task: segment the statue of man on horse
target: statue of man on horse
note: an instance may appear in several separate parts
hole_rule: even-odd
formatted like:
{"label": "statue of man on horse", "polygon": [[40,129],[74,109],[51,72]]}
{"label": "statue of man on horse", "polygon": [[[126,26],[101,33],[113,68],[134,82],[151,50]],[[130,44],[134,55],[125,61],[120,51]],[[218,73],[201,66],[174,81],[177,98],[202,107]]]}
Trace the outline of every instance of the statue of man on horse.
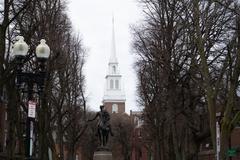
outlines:
{"label": "statue of man on horse", "polygon": [[92,121],[96,119],[97,118],[99,119],[97,127],[97,132],[99,139],[101,147],[105,147],[108,141],[108,136],[110,132],[111,136],[113,136],[113,135],[110,123],[109,124],[110,117],[109,113],[105,110],[103,105],[101,105],[100,108],[100,110],[92,120],[88,120],[88,121]]}

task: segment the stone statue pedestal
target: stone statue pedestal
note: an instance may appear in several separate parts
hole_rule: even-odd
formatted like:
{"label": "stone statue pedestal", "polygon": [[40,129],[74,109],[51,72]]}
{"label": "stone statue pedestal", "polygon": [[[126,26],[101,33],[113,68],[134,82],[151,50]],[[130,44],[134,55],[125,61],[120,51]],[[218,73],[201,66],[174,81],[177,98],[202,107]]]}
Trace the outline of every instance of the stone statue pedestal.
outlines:
{"label": "stone statue pedestal", "polygon": [[93,160],[112,160],[112,152],[107,148],[98,148],[97,151],[94,152]]}

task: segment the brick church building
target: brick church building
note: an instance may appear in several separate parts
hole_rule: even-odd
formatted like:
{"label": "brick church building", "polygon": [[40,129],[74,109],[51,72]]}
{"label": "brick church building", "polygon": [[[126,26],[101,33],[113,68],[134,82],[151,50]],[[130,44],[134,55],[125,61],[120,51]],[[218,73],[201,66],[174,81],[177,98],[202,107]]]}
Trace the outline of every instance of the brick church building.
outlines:
{"label": "brick church building", "polygon": [[102,101],[105,108],[110,114],[113,114],[111,116],[121,115],[122,119],[127,119],[132,122],[130,123],[132,124],[134,129],[133,130],[131,136],[131,160],[147,160],[147,152],[145,148],[141,139],[141,134],[142,124],[140,124],[140,120],[139,117],[141,114],[141,112],[138,112],[130,111],[130,117],[129,115],[125,113],[125,103],[126,99],[125,95],[124,86],[122,80],[122,76],[120,72],[119,65],[117,58],[116,51],[115,37],[114,28],[114,22],[113,20],[112,37],[111,54],[109,59],[107,75],[105,77],[105,84],[103,100]]}
{"label": "brick church building", "polygon": [[103,99],[102,101],[105,108],[109,113],[125,113],[125,103],[126,99],[125,95],[124,88],[122,80],[122,76],[120,73],[120,71],[116,54],[115,36],[114,27],[114,20],[113,20],[112,39],[111,53],[108,65],[108,70],[107,74],[105,78],[105,86]]}

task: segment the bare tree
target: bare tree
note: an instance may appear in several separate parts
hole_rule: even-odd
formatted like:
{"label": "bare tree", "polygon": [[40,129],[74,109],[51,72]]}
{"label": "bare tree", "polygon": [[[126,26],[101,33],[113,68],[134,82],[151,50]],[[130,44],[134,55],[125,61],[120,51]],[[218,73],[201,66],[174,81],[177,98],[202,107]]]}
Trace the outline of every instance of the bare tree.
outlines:
{"label": "bare tree", "polygon": [[[193,159],[197,155],[200,144],[198,141],[209,136],[209,131],[207,125],[201,123],[201,117],[207,113],[205,102],[201,99],[204,97],[202,87],[190,88],[196,86],[196,79],[200,79],[198,69],[195,63],[194,47],[192,45],[193,38],[189,34],[193,28],[186,27],[190,20],[191,14],[188,7],[191,3],[190,1],[157,1],[153,0],[147,1],[141,1],[144,8],[144,12],[146,16],[144,24],[139,26],[134,31],[134,41],[133,46],[138,57],[136,64],[136,68],[138,75],[139,82],[138,87],[140,105],[144,106],[144,120],[150,135],[146,138],[152,137],[151,141],[154,148],[156,159]],[[203,110],[202,114],[198,109]]]}
{"label": "bare tree", "polygon": [[114,135],[111,139],[112,148],[113,152],[113,156],[117,159],[115,160],[130,160],[131,154],[132,143],[131,139],[131,135],[133,131],[133,126],[128,115],[124,114],[113,113],[111,116],[111,124],[113,129]]}
{"label": "bare tree", "polygon": [[[45,92],[38,96],[38,101],[40,105],[37,110],[36,133],[36,137],[34,153],[38,155],[40,159],[49,159],[48,153],[50,149],[53,153],[53,158],[57,159],[57,143],[54,138],[54,133],[61,134],[61,139],[63,139],[67,128],[71,125],[76,124],[77,126],[84,122],[86,103],[84,89],[84,79],[83,68],[85,60],[85,51],[81,40],[75,36],[72,30],[70,21],[66,13],[66,2],[63,0],[50,0],[30,1],[32,0],[11,1],[5,0],[1,7],[1,16],[2,23],[0,27],[0,39],[2,43],[0,45],[1,58],[0,67],[0,96],[4,87],[6,88],[8,99],[12,99],[8,103],[8,121],[9,121],[7,149],[8,153],[8,158],[12,159],[15,153],[16,141],[21,142],[18,153],[24,158],[24,131],[22,122],[24,121],[27,111],[25,94],[18,94],[14,87],[14,78],[13,65],[9,56],[12,40],[15,36],[20,34],[24,36],[26,41],[31,46],[30,50],[30,54],[34,54],[35,47],[38,43],[39,39],[45,38],[51,49],[51,56],[47,67],[48,73],[47,80],[45,84]],[[74,111],[78,106],[82,113],[81,117],[76,121],[71,118],[80,114]],[[59,130],[55,130],[56,123],[63,127]],[[34,62],[28,62],[30,67]],[[77,135],[81,137],[82,133]],[[57,131],[63,131],[61,133]]]}
{"label": "bare tree", "polygon": [[[192,145],[196,146],[194,153],[197,153],[199,145],[203,139],[209,136],[209,130],[211,134],[212,145],[216,152],[216,112],[222,112],[221,129],[221,159],[225,159],[228,146],[228,140],[234,127],[239,121],[240,112],[235,112],[237,108],[238,95],[236,94],[238,90],[239,68],[239,32],[239,11],[238,13],[239,4],[235,1],[218,0],[214,1],[169,1],[141,0],[144,10],[146,20],[143,25],[134,30],[134,42],[133,46],[138,57],[136,68],[138,73],[140,102],[144,107],[144,113],[145,121],[153,135],[165,135],[169,138],[168,147],[161,147],[160,142],[164,143],[165,136],[161,138],[157,138],[156,145],[157,159],[165,159],[167,150],[174,151],[175,155],[175,159],[188,159],[192,152],[184,148],[185,144],[189,145],[189,140],[194,139]],[[209,126],[202,123],[202,119],[209,120]],[[164,124],[168,124],[169,128],[164,127],[160,128]],[[208,112],[208,117],[203,118]],[[174,158],[169,155],[169,159]]]}
{"label": "bare tree", "polygon": [[[236,94],[238,86],[239,73],[239,46],[238,44],[239,16],[237,12],[238,5],[233,1],[208,1],[206,4],[198,1],[194,1],[193,6],[193,21],[195,42],[197,54],[200,56],[200,70],[203,78],[202,82],[205,89],[205,93],[208,105],[212,143],[216,152],[216,130],[215,126],[216,122],[216,111],[221,111],[223,118],[221,124],[221,159],[225,159],[228,146],[228,140],[231,134],[231,131],[239,120],[240,112],[234,113],[234,108],[236,108],[237,95]],[[221,106],[221,101],[219,97],[223,97],[224,93],[224,101],[222,109],[218,107],[219,103]],[[224,92],[220,91],[224,88]]]}

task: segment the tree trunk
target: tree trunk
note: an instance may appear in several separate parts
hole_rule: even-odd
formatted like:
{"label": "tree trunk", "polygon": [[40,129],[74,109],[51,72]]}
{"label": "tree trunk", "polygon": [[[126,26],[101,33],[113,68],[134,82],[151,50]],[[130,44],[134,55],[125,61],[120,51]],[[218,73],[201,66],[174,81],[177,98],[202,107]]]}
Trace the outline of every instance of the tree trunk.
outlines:
{"label": "tree trunk", "polygon": [[236,33],[238,37],[237,46],[237,52],[236,63],[233,69],[234,69],[230,80],[230,86],[227,98],[227,105],[225,109],[224,116],[222,121],[221,134],[221,143],[220,158],[221,160],[225,160],[227,156],[226,154],[229,146],[229,139],[231,135],[231,128],[234,127],[232,123],[233,118],[232,117],[233,112],[233,108],[236,104],[236,91],[239,84],[240,66],[240,24],[239,19],[240,21],[240,16],[238,15],[236,19],[236,26],[237,30]]}
{"label": "tree trunk", "polygon": [[4,132],[5,128],[4,123],[1,123],[5,121],[5,107],[3,103],[2,103],[0,99],[0,152],[3,152],[4,143],[4,139],[5,133]]}
{"label": "tree trunk", "polygon": [[171,126],[172,130],[173,142],[175,155],[175,159],[178,160],[182,160],[181,155],[179,149],[178,141],[176,129],[176,124],[174,121],[173,124]]}
{"label": "tree trunk", "polygon": [[[2,82],[4,78],[3,75],[4,68],[3,67],[4,62],[5,48],[6,47],[5,44],[6,46],[5,37],[6,33],[5,32],[5,28],[4,30],[3,26],[0,25],[0,79]],[[3,87],[3,85],[1,81],[0,83],[0,95],[2,95]]]}
{"label": "tree trunk", "polygon": [[165,136],[164,131],[165,133],[164,125],[164,121],[161,126],[161,160],[166,160],[165,153]]}
{"label": "tree trunk", "polygon": [[58,125],[59,125],[58,129],[57,133],[58,131],[58,139],[57,137],[58,141],[57,143],[59,144],[59,160],[64,160],[64,149],[63,134],[63,127],[61,123],[61,116],[58,121]]}
{"label": "tree trunk", "polygon": [[23,158],[21,159],[24,159],[25,151],[24,147],[25,145],[25,140],[23,136],[25,132],[25,125],[24,127],[23,123],[25,119],[24,119],[20,110],[18,110],[18,116],[15,118],[17,118],[16,129],[17,136],[18,140],[18,149],[17,154],[22,155]]}
{"label": "tree trunk", "polygon": [[69,150],[68,151],[68,160],[75,160],[75,152],[76,154],[75,150],[75,146],[74,142],[71,144],[69,145],[71,145]]}
{"label": "tree trunk", "polygon": [[204,80],[203,81],[205,89],[209,114],[209,119],[211,135],[212,142],[214,150],[216,151],[216,126],[216,116],[215,97],[215,93],[210,83],[210,75],[208,66],[207,61],[206,55],[204,49],[204,41],[201,33],[200,26],[200,17],[199,4],[199,0],[196,0],[192,3],[194,3],[193,13],[195,22],[194,25],[196,34],[195,39],[197,47],[201,60],[201,72]]}
{"label": "tree trunk", "polygon": [[224,122],[222,126],[221,135],[221,139],[220,143],[221,141],[221,145],[220,149],[221,147],[220,154],[220,160],[226,160],[227,156],[227,154],[226,154],[228,149],[229,139],[230,133],[231,131],[229,129],[229,125]]}
{"label": "tree trunk", "polygon": [[227,105],[225,110],[223,119],[222,120],[221,132],[220,137],[220,158],[221,160],[225,160],[226,158],[226,153],[228,148],[229,138],[231,134],[231,118],[232,110],[234,103],[234,87],[231,83],[230,88],[230,89],[228,93],[227,101]]}
{"label": "tree trunk", "polygon": [[14,156],[16,143],[16,118],[17,114],[16,110],[19,109],[16,107],[20,107],[17,104],[16,97],[16,93],[14,89],[14,81],[12,80],[6,84],[7,86],[7,95],[9,100],[8,103],[7,107],[8,123],[8,127],[7,144],[6,148],[7,152],[7,158],[8,160],[12,160]]}
{"label": "tree trunk", "polygon": [[46,124],[50,123],[48,119],[47,109],[46,108],[46,104],[43,103],[39,105],[42,105],[38,107],[42,108],[41,109],[39,119],[39,154],[40,154],[39,158],[42,159],[47,160],[49,159],[48,152],[49,147],[48,142],[48,133],[51,131],[48,131],[48,126],[50,126]]}
{"label": "tree trunk", "polygon": [[157,123],[159,123],[157,119],[156,124],[156,131],[157,129],[156,135],[155,150],[155,159],[156,159],[160,160],[161,158],[161,151],[160,140],[161,142],[160,135],[160,131],[159,124]]}

